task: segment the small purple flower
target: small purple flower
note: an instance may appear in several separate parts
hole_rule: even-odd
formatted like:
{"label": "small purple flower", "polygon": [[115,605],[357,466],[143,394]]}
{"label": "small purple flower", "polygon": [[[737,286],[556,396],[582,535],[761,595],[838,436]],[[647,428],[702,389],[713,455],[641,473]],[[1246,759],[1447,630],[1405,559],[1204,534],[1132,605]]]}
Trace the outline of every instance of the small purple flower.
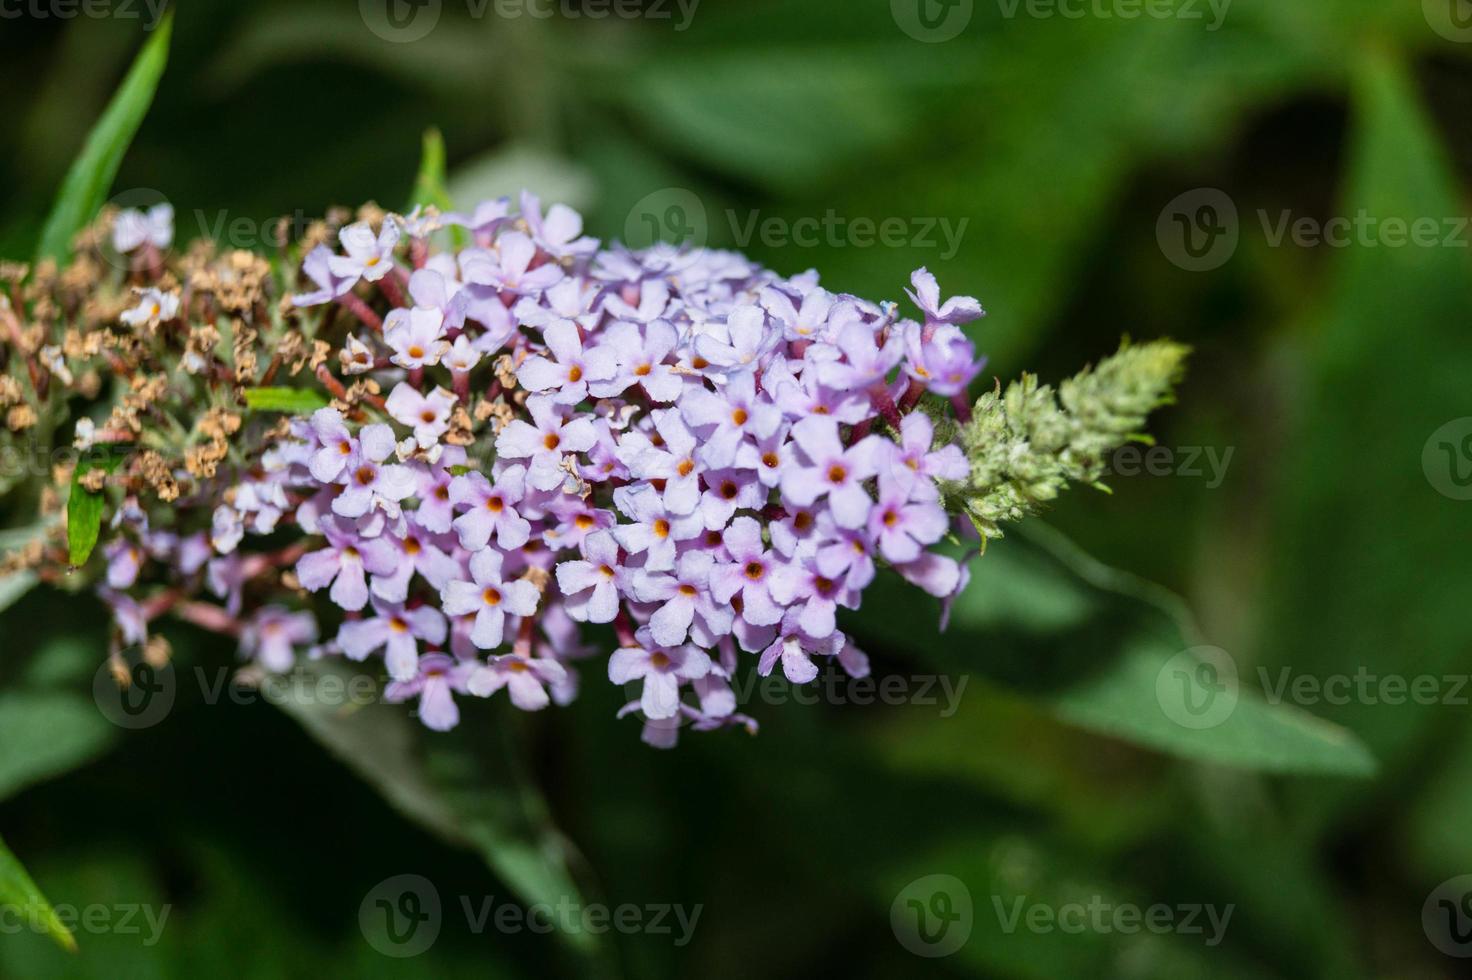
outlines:
{"label": "small purple flower", "polygon": [[981,371],[985,360],[976,359],[974,345],[956,326],[942,325],[927,334],[927,329],[911,321],[905,328],[906,372],[911,378],[922,383],[931,391],[942,396],[951,397],[964,394],[969,384]]}
{"label": "small purple flower", "polygon": [[962,481],[969,475],[970,467],[962,450],[956,444],[948,444],[933,450],[934,430],[932,420],[920,411],[902,418],[899,443],[886,446],[884,463],[879,473],[882,492],[885,485],[893,486],[901,493],[920,500],[935,500],[940,496],[935,481]]}
{"label": "small purple flower", "polygon": [[246,624],[241,632],[240,649],[242,654],[259,662],[266,670],[276,673],[283,673],[291,669],[295,661],[295,648],[316,642],[318,635],[316,618],[309,612],[292,612],[280,606],[272,605],[261,608]]}
{"label": "small purple flower", "polygon": [[373,652],[383,647],[385,664],[391,678],[396,681],[409,681],[418,673],[418,644],[420,640],[435,646],[445,643],[447,628],[445,617],[439,610],[427,605],[410,610],[396,603],[385,603],[375,600],[372,605],[376,614],[373,618],[347,621],[343,624],[338,635],[338,643],[348,658],[360,662]]}
{"label": "small purple flower", "polygon": [[808,560],[779,567],[773,574],[771,590],[776,601],[785,607],[792,607],[796,614],[797,626],[803,634],[814,639],[825,639],[836,630],[836,610],[839,605],[857,609],[858,592],[844,588],[842,583],[821,574],[813,560]]}
{"label": "small purple flower", "polygon": [[873,327],[860,321],[846,326],[839,332],[835,344],[844,356],[844,361],[827,361],[817,366],[818,378],[824,385],[841,390],[860,391],[882,382],[903,356],[903,349],[898,336],[891,334],[882,345],[878,343]]}
{"label": "small purple flower", "polygon": [[911,502],[901,489],[892,489],[888,494],[882,494],[879,504],[872,509],[868,524],[868,530],[885,559],[896,564],[917,560],[925,547],[936,542],[944,535],[948,522],[944,509],[937,501]]}
{"label": "small purple flower", "polygon": [[781,340],[781,334],[767,329],[765,312],[759,307],[754,305],[742,305],[731,311],[721,333],[703,333],[695,336],[694,351],[712,366],[725,371],[742,371],[756,368]]}
{"label": "small purple flower", "polygon": [[912,274],[911,281],[914,289],[906,291],[916,306],[922,310],[930,323],[958,325],[973,321],[987,315],[975,297],[958,296],[941,303],[939,286],[934,276],[923,267]]}
{"label": "small purple flower", "polygon": [[771,577],[774,570],[781,565],[781,560],[763,547],[760,524],[752,518],[742,516],[733,521],[721,538],[730,557],[729,561],[716,565],[711,572],[711,592],[718,603],[730,603],[739,592],[741,600],[740,616],[753,626],[773,625],[782,619],[782,609],[774,600],[770,591]]}
{"label": "small purple flower", "polygon": [[104,550],[107,563],[106,579],[108,587],[115,590],[125,590],[132,587],[137,581],[144,558],[143,550],[136,543],[125,537],[118,537],[109,542]]}
{"label": "small purple flower", "polygon": [[297,578],[305,589],[315,592],[332,584],[329,596],[336,605],[348,611],[359,611],[367,605],[370,596],[365,574],[388,575],[393,571],[396,553],[391,543],[383,538],[361,539],[347,523],[325,515],[320,522],[320,529],[327,540],[327,547],[304,555],[296,565]]}
{"label": "small purple flower", "polygon": [[654,320],[641,331],[636,324],[626,321],[616,323],[606,331],[603,347],[617,358],[617,370],[609,380],[601,380],[589,386],[590,393],[598,397],[615,397],[637,384],[654,403],[668,403],[676,400],[685,388],[685,382],[672,365],[664,362],[679,342],[675,327],[663,320]]}
{"label": "small purple flower", "polygon": [[393,252],[400,238],[400,227],[392,220],[385,219],[377,236],[367,222],[358,222],[345,227],[339,233],[339,240],[346,254],[332,257],[328,265],[334,276],[355,282],[360,279],[375,283],[390,272],[394,267]]}
{"label": "small purple flower", "polygon": [[493,286],[497,289],[521,295],[539,293],[556,284],[564,275],[563,270],[554,262],[532,267],[537,254],[537,245],[522,232],[508,232],[501,235],[494,251],[487,249],[466,251],[461,257],[462,274],[466,282],[480,285]]}
{"label": "small purple flower", "polygon": [[475,614],[476,618],[471,634],[471,640],[480,650],[491,650],[500,646],[503,640],[506,615],[528,616],[535,613],[540,595],[532,583],[524,579],[506,582],[502,578],[502,554],[492,548],[475,553],[471,558],[469,570],[473,581],[456,580],[449,583],[442,594],[444,612],[452,616]]}
{"label": "small purple flower", "polygon": [[699,473],[695,458],[697,440],[682,420],[677,409],[650,411],[654,426],[653,435],[634,431],[625,434],[620,444],[620,457],[628,466],[632,475],[643,480],[664,481],[662,495],[665,506],[674,514],[683,515],[694,512],[699,502]]}
{"label": "small purple flower", "polygon": [[125,209],[118,213],[113,223],[112,240],[114,249],[121,254],[129,254],[147,243],[160,250],[169,248],[174,238],[174,207],[168,203],[161,203],[152,207],[146,212],[136,209]]}
{"label": "small purple flower", "polygon": [[431,533],[442,534],[450,530],[455,511],[450,490],[454,477],[449,468],[464,465],[467,457],[463,447],[446,446],[435,465],[417,464],[418,484],[415,494],[420,504],[411,517],[418,526]]}
{"label": "small purple flower", "polygon": [[705,528],[713,530],[719,530],[725,528],[738,509],[758,510],[767,500],[767,491],[750,471],[735,469],[705,471],[703,478],[707,488],[703,494],[697,512],[703,517]]}
{"label": "small purple flower", "polygon": [[681,398],[679,407],[685,422],[700,433],[702,444],[698,457],[704,465],[718,468],[730,466],[736,458],[738,450],[748,437],[760,440],[772,436],[782,422],[781,412],[766,397],[759,397],[756,391],[754,374],[748,372],[733,376],[718,394],[702,388],[694,388]]}
{"label": "small purple flower", "polygon": [[524,499],[526,469],[519,464],[503,468],[493,484],[482,474],[475,471],[453,478],[449,486],[450,501],[467,510],[452,522],[462,546],[473,553],[484,549],[493,535],[501,549],[509,551],[522,547],[530,537],[530,523],[518,514],[515,505]]}
{"label": "small purple flower", "polygon": [[599,244],[597,239],[582,236],[583,220],[578,212],[560,203],[551,205],[544,219],[541,212],[540,201],[536,195],[523,191],[520,202],[522,215],[537,245],[554,257],[584,258],[596,252]]}
{"label": "small purple flower", "polygon": [[428,449],[438,444],[440,437],[448,430],[451,414],[456,404],[455,396],[442,388],[436,388],[426,396],[408,383],[400,382],[392,391],[386,401],[385,406],[390,415],[399,423],[413,429],[415,439],[420,448]]}
{"label": "small purple flower", "polygon": [[441,547],[431,536],[412,524],[404,528],[402,534],[390,534],[385,536],[393,545],[397,552],[393,570],[389,575],[375,575],[371,584],[371,592],[375,597],[390,602],[401,603],[407,601],[410,582],[416,572],[437,591],[442,589],[461,572],[461,564]]}
{"label": "small purple flower", "polygon": [[827,338],[829,317],[834,305],[834,296],[821,288],[814,288],[803,297],[800,309],[795,306],[787,293],[774,289],[765,290],[762,295],[762,304],[776,323],[781,325],[784,339],[789,341],[822,340]]}
{"label": "small purple flower", "polygon": [[418,717],[427,728],[436,731],[449,731],[459,724],[460,714],[453,697],[454,693],[468,693],[467,680],[474,669],[474,664],[458,664],[448,656],[441,654],[428,654],[419,658],[417,674],[410,680],[393,682],[386,686],[384,693],[385,700],[390,703],[401,703],[417,696],[419,700]]}
{"label": "small purple flower", "polygon": [[577,327],[568,321],[555,321],[543,331],[544,342],[555,361],[539,355],[530,357],[518,369],[517,378],[522,387],[535,392],[552,392],[554,401],[560,404],[575,405],[587,397],[590,382],[607,381],[617,373],[617,356],[609,347],[596,347],[585,350]]}
{"label": "small purple flower", "polygon": [[318,245],[306,257],[303,262],[302,271],[318,288],[313,292],[297,294],[292,297],[293,304],[298,307],[307,307],[329,302],[349,292],[356,281],[356,276],[346,277],[335,276],[332,269],[333,252],[325,245]]}
{"label": "small purple flower", "polygon": [[399,503],[415,493],[416,483],[413,471],[404,465],[384,463],[396,448],[392,430],[382,423],[365,426],[359,433],[361,453],[355,464],[344,473],[345,488],[332,502],[332,512],[344,517],[359,518],[376,509],[381,510],[391,518],[399,514]]}
{"label": "small purple flower", "polygon": [[867,436],[852,447],[845,448],[840,440],[837,423],[831,418],[815,416],[800,420],[793,427],[792,434],[802,461],[789,467],[780,480],[783,498],[800,507],[806,507],[825,495],[835,520],[841,527],[852,528],[863,526],[873,503],[862,483],[877,473],[884,440],[877,436]]}
{"label": "small purple flower", "polygon": [[360,455],[358,442],[350,433],[339,410],[331,408],[321,408],[311,415],[311,426],[320,447],[313,453],[308,467],[314,479],[325,484],[337,482],[345,470],[353,466]]}
{"label": "small purple flower", "polygon": [[527,407],[532,417],[532,423],[519,419],[512,420],[501,431],[496,440],[496,451],[502,457],[514,459],[529,459],[528,483],[538,490],[553,490],[571,476],[563,467],[566,452],[584,452],[592,447],[596,440],[596,432],[590,418],[581,415],[567,420],[552,400],[545,396],[532,396],[527,399]]}
{"label": "small purple flower", "polygon": [[[709,656],[701,650],[686,646],[667,649],[638,647],[624,647],[614,652],[610,658],[608,668],[610,682],[621,685],[640,679],[644,682],[640,705],[647,718],[656,720],[674,717],[679,708],[681,681],[704,677],[712,667]],[[645,647],[654,647],[646,642]]]}
{"label": "small purple flower", "polygon": [[617,542],[609,531],[604,530],[588,535],[582,545],[583,559],[562,562],[557,566],[556,573],[559,587],[566,597],[566,609],[574,619],[597,623],[611,623],[617,615],[619,607],[618,584],[624,575]]}
{"label": "small purple flower", "polygon": [[682,556],[673,574],[652,574],[642,570],[634,575],[629,589],[637,602],[661,604],[649,620],[650,631],[656,643],[665,647],[673,647],[684,643],[693,626],[696,643],[703,647],[713,645],[716,638],[730,632],[732,621],[731,608],[714,602],[709,585],[714,562],[709,553],[695,551]]}
{"label": "small purple flower", "polygon": [[449,349],[450,345],[444,338],[444,315],[439,310],[416,307],[408,310],[400,309],[392,310],[384,322],[384,341],[395,351],[389,360],[404,369],[417,369],[438,364],[441,358]]}
{"label": "small purple flower", "polygon": [[675,567],[676,543],[697,537],[703,529],[703,515],[697,510],[685,515],[674,515],[666,508],[660,495],[652,486],[642,484],[637,486],[621,487],[614,491],[615,506],[632,523],[621,523],[612,528],[613,535],[626,552],[646,555],[644,568],[649,571],[665,571]]}
{"label": "small purple flower", "polygon": [[795,633],[786,633],[777,639],[763,651],[758,664],[758,672],[763,676],[769,676],[780,658],[784,674],[790,683],[802,685],[808,683],[817,678],[819,671],[801,637]]}
{"label": "small purple flower", "polygon": [[524,711],[536,711],[547,707],[550,702],[548,687],[556,689],[567,682],[568,672],[558,661],[548,658],[529,658],[513,655],[496,657],[487,665],[479,666],[469,675],[468,692],[479,697],[489,697],[504,686],[514,706]]}

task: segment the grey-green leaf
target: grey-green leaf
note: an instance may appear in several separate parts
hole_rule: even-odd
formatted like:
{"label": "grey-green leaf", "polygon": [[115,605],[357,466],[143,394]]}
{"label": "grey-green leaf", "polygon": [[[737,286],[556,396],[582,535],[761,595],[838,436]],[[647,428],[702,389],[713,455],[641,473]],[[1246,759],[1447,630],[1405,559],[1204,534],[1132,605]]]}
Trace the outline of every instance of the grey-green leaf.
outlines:
{"label": "grey-green leaf", "polygon": [[0,839],[0,906],[9,906],[19,910],[27,923],[36,922],[63,947],[72,951],[76,951],[76,943],[71,933],[59,919],[51,905],[24,868],[2,839]]}
{"label": "grey-green leaf", "polygon": [[72,240],[76,233],[95,217],[104,202],[123,158],[152,102],[157,85],[166,65],[173,19],[171,10],[152,34],[102,116],[92,130],[82,150],[69,171],[43,229],[37,252],[38,258],[65,259],[70,253]]}

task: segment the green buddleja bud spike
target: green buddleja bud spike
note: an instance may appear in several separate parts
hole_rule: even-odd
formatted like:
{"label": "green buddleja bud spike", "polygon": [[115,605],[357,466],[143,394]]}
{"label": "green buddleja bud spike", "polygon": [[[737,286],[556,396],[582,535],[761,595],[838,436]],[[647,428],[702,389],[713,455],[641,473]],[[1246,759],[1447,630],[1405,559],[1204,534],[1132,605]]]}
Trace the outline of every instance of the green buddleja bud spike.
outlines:
{"label": "green buddleja bud spike", "polygon": [[1117,354],[1061,383],[1057,392],[1032,375],[983,396],[975,405],[972,420],[962,428],[961,439],[972,469],[968,483],[947,488],[956,495],[984,538],[1001,538],[1000,524],[1038,513],[1072,483],[1086,483],[1106,490],[1101,483],[1109,453],[1130,441],[1152,441],[1143,431],[1149,413],[1173,401],[1173,389],[1182,377],[1189,347],[1166,340],[1133,346],[1126,340]]}

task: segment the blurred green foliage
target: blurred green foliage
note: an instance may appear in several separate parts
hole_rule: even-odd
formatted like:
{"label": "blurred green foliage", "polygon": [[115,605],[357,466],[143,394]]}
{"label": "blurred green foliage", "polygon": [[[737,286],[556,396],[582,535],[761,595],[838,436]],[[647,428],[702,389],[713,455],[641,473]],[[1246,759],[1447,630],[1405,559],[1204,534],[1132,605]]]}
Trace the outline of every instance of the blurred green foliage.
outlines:
{"label": "blurred green foliage", "polygon": [[[686,31],[669,20],[499,18],[491,8],[444,0],[436,29],[410,44],[383,40],[353,2],[192,0],[178,15],[167,73],[109,193],[153,188],[176,204],[179,233],[260,248],[271,217],[446,193],[458,204],[525,186],[584,209],[592,233],[610,239],[640,228],[644,202],[696,201],[677,224],[790,273],[817,267],[830,287],[893,299],[919,264],[991,310],[973,333],[1003,381],[1026,367],[1051,382],[1114,350],[1120,334],[1173,337],[1197,349],[1179,405],[1151,421],[1170,474],[1116,474],[1108,496],[1081,489],[1059,502],[1046,527],[990,545],[945,634],[934,632],[932,602],[880,591],[854,621],[882,676],[966,679],[950,714],[932,705],[755,704],[761,737],[685,735],[675,753],[647,750],[594,670],[576,707],[531,718],[479,709],[451,744],[392,717],[347,719],[206,699],[189,683],[166,722],[135,733],[111,726],[89,703],[105,627],[89,600],[54,591],[0,590],[0,828],[54,904],[169,904],[162,940],[81,929],[75,956],[40,935],[0,935],[0,977],[577,976],[1375,977],[1456,975],[1423,931],[1422,904],[1441,880],[1472,871],[1472,731],[1466,704],[1346,704],[1273,705],[1263,677],[1460,676],[1472,671],[1470,505],[1438,491],[1422,464],[1433,431],[1472,412],[1472,270],[1468,247],[1305,246],[1273,241],[1278,215],[1454,220],[1467,215],[1472,48],[1437,33],[1435,4],[1376,0],[1234,0],[1222,19],[1029,16],[1032,6],[977,0],[960,36],[934,45],[907,35],[885,0],[701,0]],[[0,57],[10,123],[0,134],[0,255],[29,258],[66,172],[145,39],[141,19],[52,16],[4,21]],[[650,933],[582,943],[470,929],[457,901],[506,894],[704,906],[689,946]],[[1014,899],[1056,907],[1104,902],[1232,905],[1226,938],[1002,928]],[[441,939],[418,959],[392,961],[363,941],[357,909],[375,883],[404,872],[432,879],[447,907]],[[917,959],[891,930],[891,906],[909,882],[939,872],[964,881],[975,904],[970,939],[953,957]],[[1171,722],[1154,686],[1162,662],[1205,643],[1229,651],[1244,697],[1224,724],[1200,731]],[[1168,202],[1201,186],[1223,190],[1238,210],[1237,251],[1216,269],[1191,273],[1157,233]],[[769,218],[784,226],[829,216],[963,228],[953,255],[940,233],[896,247],[740,237]],[[234,654],[181,626],[171,633],[180,673],[230,667]],[[1182,461],[1199,446],[1231,464],[1193,477]],[[444,156],[418,185],[422,148]]]}

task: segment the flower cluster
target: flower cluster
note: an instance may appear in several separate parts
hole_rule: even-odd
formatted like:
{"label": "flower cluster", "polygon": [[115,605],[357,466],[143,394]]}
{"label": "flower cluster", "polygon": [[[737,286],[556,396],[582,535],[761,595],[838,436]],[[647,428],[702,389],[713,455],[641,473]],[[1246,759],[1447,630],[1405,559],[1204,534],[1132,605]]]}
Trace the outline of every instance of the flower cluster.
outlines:
{"label": "flower cluster", "polygon": [[[300,307],[332,303],[364,283],[400,277],[399,304],[347,340],[345,368],[373,376],[388,392],[381,420],[357,425],[328,407],[295,424],[259,480],[216,515],[231,542],[264,504],[300,496],[296,522],[326,542],[296,563],[297,579],[350,614],[332,644],[353,660],[382,652],[395,697],[418,697],[425,724],[448,728],[458,717],[452,694],[486,696],[504,688],[514,705],[531,711],[572,697],[572,662],[591,654],[578,624],[609,624],[619,644],[606,665],[608,680],[630,688],[654,738],[675,719],[704,728],[751,721],[738,713],[730,682],[744,652],[764,675],[779,665],[792,683],[812,681],[826,660],[863,674],[867,659],[838,627],[838,608],[854,608],[882,562],[938,597],[954,594],[963,579],[957,562],[929,551],[950,526],[937,481],[963,481],[970,469],[958,445],[937,442],[930,416],[913,410],[926,393],[958,398],[981,367],[959,325],[983,314],[974,299],[941,300],[933,277],[921,269],[912,280],[924,321],[900,319],[895,308],[825,291],[812,274],[786,280],[732,253],[713,251],[597,249],[573,211],[523,196],[519,218],[504,200],[483,205],[472,215],[418,216],[343,228],[340,253],[320,245],[303,262],[314,289],[294,297]],[[493,438],[465,440],[455,415],[471,411],[492,421]],[[430,247],[435,230],[465,228],[471,241],[457,252]],[[412,270],[396,256],[406,239]]]}
{"label": "flower cluster", "polygon": [[[883,568],[946,601],[965,586],[964,565],[934,549],[951,531],[971,535],[963,493],[974,479],[966,390],[982,366],[961,326],[985,314],[971,297],[945,298],[925,268],[911,276],[912,319],[895,306],[826,291],[812,272],[785,279],[732,252],[658,245],[643,251],[599,247],[574,211],[527,196],[484,203],[468,214],[362,212],[311,228],[298,253],[285,242],[277,272],[248,252],[216,256],[206,243],[176,259],[169,212],[126,213],[79,245],[122,271],[111,293],[94,259],[82,304],[32,295],[31,313],[51,307],[91,311],[55,351],[33,350],[43,384],[112,369],[120,387],[106,415],[76,420],[77,448],[127,450],[123,466],[76,466],[72,494],[123,489],[104,537],[104,595],[118,622],[115,644],[138,644],[163,657],[149,624],[165,611],[238,638],[242,653],[266,671],[289,670],[299,657],[381,658],[390,702],[412,702],[430,729],[456,726],[463,697],[505,696],[524,711],[571,701],[590,658],[643,718],[646,742],[670,745],[678,728],[755,727],[734,694],[737,671],[782,672],[794,685],[813,681],[825,665],[863,676],[869,660],[839,625]],[[47,425],[64,421],[54,398],[36,398]],[[986,486],[1007,481],[992,456]],[[43,269],[53,294],[67,278]]]}

